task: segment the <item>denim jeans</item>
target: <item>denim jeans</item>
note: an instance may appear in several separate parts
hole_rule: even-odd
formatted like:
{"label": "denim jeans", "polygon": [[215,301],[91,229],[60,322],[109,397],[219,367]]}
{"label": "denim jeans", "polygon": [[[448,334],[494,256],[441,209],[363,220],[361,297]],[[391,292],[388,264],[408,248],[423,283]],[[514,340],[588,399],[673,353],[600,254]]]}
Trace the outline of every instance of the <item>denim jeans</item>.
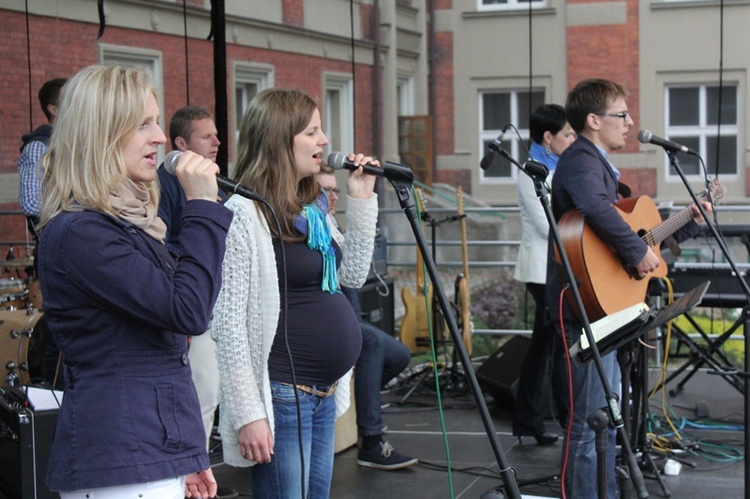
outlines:
{"label": "denim jeans", "polygon": [[[301,497],[302,475],[298,429],[297,408],[294,393],[295,389],[299,396],[301,418],[302,444],[304,459],[304,485],[307,499],[325,499],[329,497],[334,457],[335,419],[335,405],[333,396],[325,397],[310,394],[291,386],[271,381],[271,387],[274,416],[274,452],[270,463],[256,464],[251,470],[253,497],[272,499],[276,498],[281,499]],[[314,387],[324,391],[329,387]]]}
{"label": "denim jeans", "polygon": [[381,415],[381,400],[380,393],[382,386],[405,369],[410,361],[410,353],[407,347],[401,342],[370,323],[362,321],[361,325],[362,337],[362,349],[359,357],[355,365],[355,379],[354,388],[357,424],[359,437],[382,435],[383,422]]}
{"label": "denim jeans", "polygon": [[[572,371],[573,417],[568,445],[562,445],[563,462],[566,458],[566,447],[569,447],[567,458],[567,469],[564,477],[566,497],[578,499],[597,499],[597,458],[595,446],[595,432],[588,426],[587,419],[592,412],[606,406],[605,392],[599,375],[593,360],[578,366],[571,360]],[[610,425],[608,432],[607,473],[607,490],[609,499],[615,499],[617,486],[615,472],[616,430]],[[607,380],[613,393],[620,394],[621,375],[615,351],[602,357],[602,362]],[[567,369],[562,348],[557,348],[555,362],[556,389],[564,385],[567,391]],[[569,349],[572,345],[571,338],[577,341],[580,335],[581,325],[574,322],[565,323]],[[569,422],[567,414],[563,422],[566,426]]]}

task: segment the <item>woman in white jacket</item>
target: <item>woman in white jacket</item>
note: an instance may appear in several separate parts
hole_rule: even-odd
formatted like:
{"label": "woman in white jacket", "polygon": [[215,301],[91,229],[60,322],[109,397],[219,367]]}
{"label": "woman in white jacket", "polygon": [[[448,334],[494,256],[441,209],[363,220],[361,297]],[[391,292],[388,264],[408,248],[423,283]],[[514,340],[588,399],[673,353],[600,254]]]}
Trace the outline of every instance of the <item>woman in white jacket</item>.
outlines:
{"label": "woman in white jacket", "polygon": [[[327,199],[313,175],[318,173],[328,139],[323,132],[319,111],[313,99],[298,91],[272,88],[260,92],[250,104],[241,122],[235,180],[255,190],[271,206],[279,223],[278,227],[268,206],[234,195],[225,205],[234,212],[222,274],[223,281],[212,323],[221,380],[221,431],[225,461],[232,466],[251,466],[253,496],[267,498],[328,498],[333,464],[336,399],[348,401],[348,374],[359,356],[361,341],[359,321],[338,285],[359,288],[365,280],[373,248],[378,210],[373,175],[363,175],[361,168],[350,173],[347,182],[347,236],[345,241],[327,216]],[[371,157],[349,154],[355,165],[367,164],[379,166]],[[343,398],[333,395],[344,390]]]}
{"label": "woman in white jacket", "polygon": [[[534,300],[536,309],[530,346],[521,367],[513,417],[513,432],[523,444],[523,436],[533,436],[538,445],[552,445],[558,440],[558,435],[546,431],[542,415],[538,409],[539,397],[548,368],[554,336],[554,328],[545,321],[546,308],[545,287],[547,264],[549,224],[531,178],[524,174],[519,176],[517,187],[522,226],[522,238],[518,253],[514,277],[517,281],[526,283],[526,289]],[[554,104],[545,104],[536,109],[530,119],[531,158],[544,164],[549,169],[548,184],[550,184],[559,157],[575,139],[576,135],[566,120],[564,107]]]}

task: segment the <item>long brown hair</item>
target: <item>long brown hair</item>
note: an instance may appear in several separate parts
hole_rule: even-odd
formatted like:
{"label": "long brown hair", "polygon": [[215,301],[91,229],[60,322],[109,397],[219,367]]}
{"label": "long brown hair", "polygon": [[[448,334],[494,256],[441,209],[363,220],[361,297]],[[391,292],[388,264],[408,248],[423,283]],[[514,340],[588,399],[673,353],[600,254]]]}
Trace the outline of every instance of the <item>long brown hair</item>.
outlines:
{"label": "long brown hair", "polygon": [[[274,223],[268,223],[273,235],[277,237],[281,236],[287,242],[299,242],[304,238],[294,227],[294,217],[302,211],[304,205],[312,203],[321,192],[318,182],[311,176],[298,181],[294,152],[294,138],[308,126],[317,107],[314,100],[300,91],[288,89],[270,88],[262,91],[250,102],[240,125],[235,180],[256,190],[271,206],[279,219],[282,235],[278,235]],[[266,206],[260,205],[266,217],[270,221]]]}

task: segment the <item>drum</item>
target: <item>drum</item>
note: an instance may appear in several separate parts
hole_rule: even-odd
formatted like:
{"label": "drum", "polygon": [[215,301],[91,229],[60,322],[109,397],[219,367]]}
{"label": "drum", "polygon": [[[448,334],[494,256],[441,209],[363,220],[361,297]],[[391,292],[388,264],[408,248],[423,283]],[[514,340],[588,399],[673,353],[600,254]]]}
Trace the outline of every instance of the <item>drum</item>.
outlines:
{"label": "drum", "polygon": [[21,280],[4,278],[0,280],[0,309],[7,310],[16,310],[25,308],[28,291]]}
{"label": "drum", "polygon": [[27,301],[36,309],[42,309],[42,296],[38,279],[30,278],[25,283],[26,289],[28,293],[26,297]]}
{"label": "drum", "polygon": [[28,352],[33,336],[33,329],[37,322],[42,316],[42,312],[37,310],[28,311],[24,309],[20,310],[0,310],[0,366],[0,370],[4,370],[4,378],[0,383],[11,385],[27,384],[30,380]]}

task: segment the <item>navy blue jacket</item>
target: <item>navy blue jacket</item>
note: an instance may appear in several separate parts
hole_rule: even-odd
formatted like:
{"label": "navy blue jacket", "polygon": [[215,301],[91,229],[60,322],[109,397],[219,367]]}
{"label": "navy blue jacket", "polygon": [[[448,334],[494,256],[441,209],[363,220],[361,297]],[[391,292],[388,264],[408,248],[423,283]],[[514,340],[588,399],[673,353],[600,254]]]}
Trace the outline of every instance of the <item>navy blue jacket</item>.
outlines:
{"label": "navy blue jacket", "polygon": [[65,212],[53,218],[42,230],[38,253],[39,273],[45,316],[63,356],[68,385],[58,417],[46,479],[51,491],[65,491],[145,482],[187,475],[209,467],[204,431],[188,359],[186,335],[202,334],[207,328],[220,285],[226,235],[233,214],[220,204],[195,199],[185,205],[182,229],[186,236],[183,254],[178,265],[165,246],[128,223],[97,211]]}
{"label": "navy blue jacket", "polygon": [[[582,135],[561,154],[552,182],[551,196],[553,213],[557,222],[570,209],[577,209],[600,238],[614,248],[625,263],[634,266],[638,264],[646,254],[648,247],[621,217],[614,206],[618,198],[618,181],[612,169],[595,144]],[[559,297],[561,285],[556,272],[557,265],[550,252],[548,259],[547,274],[547,300],[551,321],[555,322],[559,320]],[[564,300],[564,319],[569,320],[578,320],[568,303]],[[550,251],[553,245],[550,232]]]}
{"label": "navy blue jacket", "polygon": [[[586,222],[602,240],[609,244],[627,265],[636,266],[646,254],[648,247],[638,234],[632,230],[613,206],[618,200],[618,181],[611,167],[595,144],[582,135],[561,154],[552,182],[551,194],[553,214],[557,222],[569,210],[576,209],[582,214]],[[557,275],[557,264],[552,256],[552,232],[550,234],[546,289],[549,317],[552,322],[559,322],[559,297],[561,285]],[[697,233],[700,227],[692,221],[674,235],[679,242]],[[563,312],[564,319],[578,321],[570,305],[564,299]]]}

